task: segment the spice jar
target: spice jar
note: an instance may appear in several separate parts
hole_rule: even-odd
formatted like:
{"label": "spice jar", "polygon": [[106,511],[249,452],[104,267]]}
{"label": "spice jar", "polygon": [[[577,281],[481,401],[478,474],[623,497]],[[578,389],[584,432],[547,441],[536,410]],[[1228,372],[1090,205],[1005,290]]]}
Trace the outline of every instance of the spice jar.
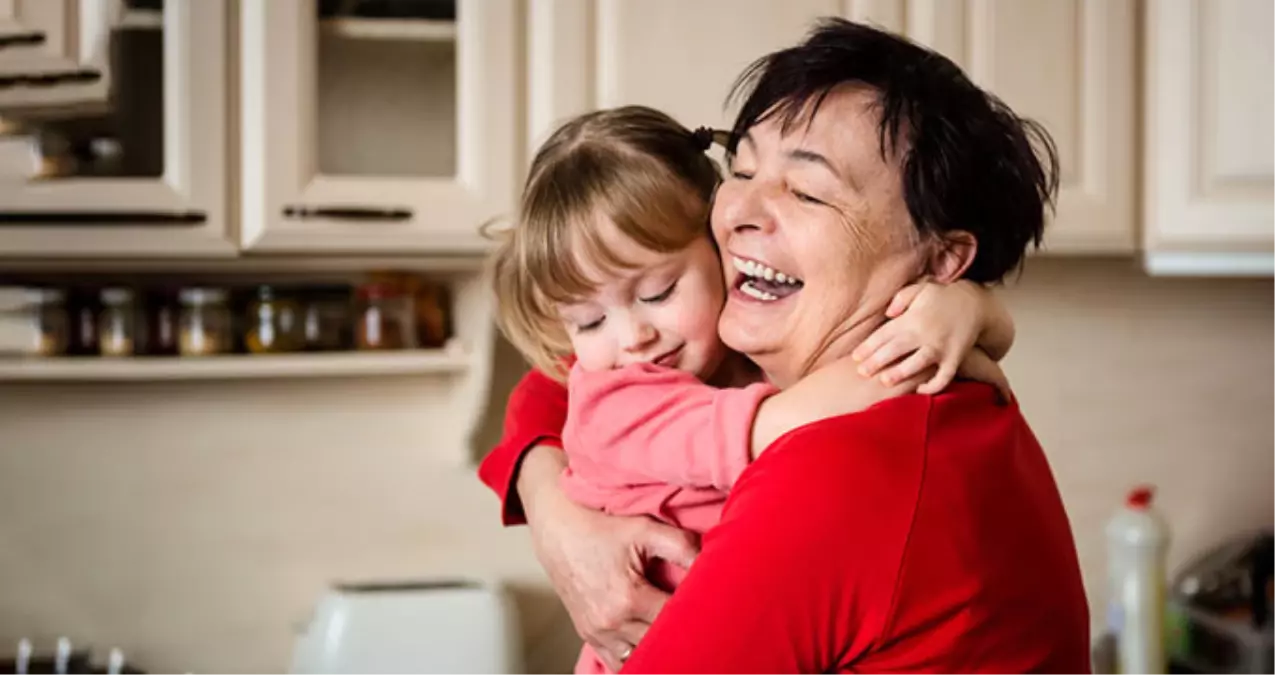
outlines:
{"label": "spice jar", "polygon": [[66,348],[68,331],[64,292],[58,289],[9,287],[0,290],[0,353],[28,356],[55,356],[63,354]]}
{"label": "spice jar", "polygon": [[303,325],[299,305],[294,299],[284,297],[273,286],[261,285],[257,290],[255,298],[249,305],[246,319],[247,323],[245,342],[248,351],[259,354],[289,352],[298,350],[304,345]]}
{"label": "spice jar", "polygon": [[357,294],[355,335],[357,348],[361,350],[384,350],[413,349],[417,346],[412,297],[401,287],[385,283],[370,283],[360,287]]}
{"label": "spice jar", "polygon": [[182,356],[205,356],[224,353],[229,351],[232,340],[231,318],[227,303],[227,292],[221,289],[192,287],[184,289],[180,292],[181,312],[179,334],[179,348]]}
{"label": "spice jar", "polygon": [[352,343],[351,290],[348,286],[323,286],[306,289],[303,326],[305,349],[309,351],[337,351],[349,349]]}
{"label": "spice jar", "polygon": [[104,356],[131,356],[134,352],[135,328],[135,308],[133,291],[127,288],[114,287],[102,289],[100,296],[102,306],[99,318],[99,342],[100,354]]}
{"label": "spice jar", "polygon": [[68,330],[66,354],[79,356],[90,355],[95,356],[99,354],[98,316],[100,309],[98,293],[90,289],[74,289],[69,293],[66,303],[66,311]]}
{"label": "spice jar", "polygon": [[145,305],[145,328],[146,338],[143,350],[145,354],[155,356],[173,356],[179,353],[178,335],[179,309],[176,294],[166,288],[147,293]]}

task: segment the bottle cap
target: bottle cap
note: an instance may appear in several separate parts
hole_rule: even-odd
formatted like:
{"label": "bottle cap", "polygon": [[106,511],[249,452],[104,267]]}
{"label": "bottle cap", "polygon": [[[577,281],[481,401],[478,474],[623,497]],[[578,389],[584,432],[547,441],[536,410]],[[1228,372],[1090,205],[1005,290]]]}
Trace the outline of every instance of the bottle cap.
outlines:
{"label": "bottle cap", "polygon": [[1126,507],[1137,510],[1144,510],[1150,507],[1154,494],[1154,487],[1147,485],[1137,487],[1130,491],[1126,499]]}

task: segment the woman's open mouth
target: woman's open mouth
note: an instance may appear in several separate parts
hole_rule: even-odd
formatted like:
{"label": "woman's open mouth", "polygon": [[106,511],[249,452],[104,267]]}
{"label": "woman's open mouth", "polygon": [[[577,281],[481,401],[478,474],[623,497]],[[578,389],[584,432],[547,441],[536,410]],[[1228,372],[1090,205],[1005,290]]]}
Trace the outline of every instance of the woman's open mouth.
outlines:
{"label": "woman's open mouth", "polygon": [[732,265],[740,273],[733,286],[744,294],[754,299],[765,302],[773,302],[794,294],[804,286],[803,280],[784,272],[778,270],[758,261],[731,256]]}

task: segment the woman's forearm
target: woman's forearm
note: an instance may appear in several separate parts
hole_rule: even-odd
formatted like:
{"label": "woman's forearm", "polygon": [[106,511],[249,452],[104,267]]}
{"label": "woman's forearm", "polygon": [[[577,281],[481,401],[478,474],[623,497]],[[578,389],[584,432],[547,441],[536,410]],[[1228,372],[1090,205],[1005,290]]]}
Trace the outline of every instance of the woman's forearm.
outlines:
{"label": "woman's forearm", "polygon": [[559,477],[568,464],[565,455],[560,448],[548,445],[537,445],[526,452],[516,478],[515,487],[524,509],[529,519],[535,519],[537,504],[544,503],[540,498],[546,490],[560,490]]}

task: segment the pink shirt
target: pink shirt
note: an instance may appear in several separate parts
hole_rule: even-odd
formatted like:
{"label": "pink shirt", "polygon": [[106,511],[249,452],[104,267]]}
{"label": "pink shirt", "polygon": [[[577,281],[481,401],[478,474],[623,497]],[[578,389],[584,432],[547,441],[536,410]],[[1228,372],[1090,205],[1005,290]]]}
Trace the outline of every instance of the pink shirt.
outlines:
{"label": "pink shirt", "polygon": [[[567,419],[561,438],[570,467],[562,475],[562,486],[570,500],[614,515],[649,516],[679,528],[703,534],[719,522],[728,491],[750,462],[751,429],[760,401],[778,390],[765,382],[738,389],[711,388],[689,373],[644,363],[610,371],[588,372],[576,365],[570,371]],[[648,573],[653,583],[671,593],[685,575],[685,571],[659,561]],[[575,670],[582,673],[609,672],[587,645]]]}

